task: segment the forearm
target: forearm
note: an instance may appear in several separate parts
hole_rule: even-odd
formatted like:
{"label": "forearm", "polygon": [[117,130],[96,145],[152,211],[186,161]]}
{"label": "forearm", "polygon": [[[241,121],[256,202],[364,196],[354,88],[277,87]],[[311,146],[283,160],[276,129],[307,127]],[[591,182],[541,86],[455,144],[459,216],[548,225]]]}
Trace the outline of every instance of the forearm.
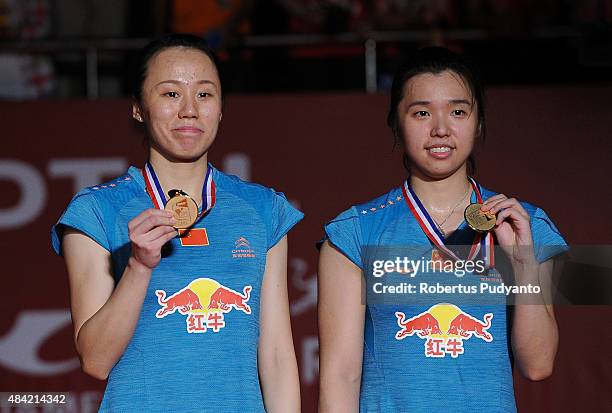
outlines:
{"label": "forearm", "polygon": [[321,249],[318,277],[318,316],[320,355],[319,413],[351,412],[359,412],[359,399],[361,382],[363,351],[365,306],[362,302],[362,273],[360,268],[354,265],[351,261],[328,242],[326,240]]}
{"label": "forearm", "polygon": [[347,374],[342,374],[338,372],[333,373],[322,366],[320,378],[319,401],[319,413],[353,413],[359,411],[359,400],[361,376],[362,375],[358,374],[351,376]]}
{"label": "forearm", "polygon": [[131,339],[139,318],[152,271],[132,258],[131,257],[122,277],[109,299],[96,313],[83,324],[78,333],[76,344],[81,360],[82,367],[85,372],[99,379],[105,379],[112,368],[124,352]]}
{"label": "forearm", "polygon": [[512,345],[517,364],[525,377],[534,380],[541,380],[549,376],[552,372],[558,344],[558,331],[550,299],[545,299],[547,283],[540,282],[540,275],[537,266],[529,265],[515,268],[515,277],[519,285],[531,284],[541,288],[542,292],[535,297],[519,295],[516,298],[516,304],[514,308],[514,317],[512,329]]}
{"label": "forearm", "polygon": [[286,235],[273,247],[267,252],[266,267],[262,284],[260,315],[260,334],[258,348],[258,365],[261,384],[266,411],[271,412],[300,412],[300,399],[299,378],[295,353],[292,337],[287,288],[287,255],[288,243]]}
{"label": "forearm", "polygon": [[300,412],[300,395],[299,376],[295,354],[292,347],[284,349],[274,348],[268,358],[260,361],[260,372],[263,395],[267,412]]}

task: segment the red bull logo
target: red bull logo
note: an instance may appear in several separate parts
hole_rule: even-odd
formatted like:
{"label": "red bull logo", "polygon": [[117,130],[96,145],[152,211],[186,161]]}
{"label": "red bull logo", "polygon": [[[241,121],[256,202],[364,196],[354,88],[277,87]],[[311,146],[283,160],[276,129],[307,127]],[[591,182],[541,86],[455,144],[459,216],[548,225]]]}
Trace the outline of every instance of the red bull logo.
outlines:
{"label": "red bull logo", "polygon": [[477,337],[486,342],[492,342],[494,337],[487,331],[491,327],[492,313],[485,314],[482,321],[464,312],[457,306],[445,303],[434,305],[428,310],[408,319],[403,312],[396,312],[397,323],[400,328],[395,337],[398,341],[415,334],[420,338],[425,339],[424,348],[425,357],[445,357],[448,353],[453,359],[464,353],[463,341],[472,337]]}
{"label": "red bull logo", "polygon": [[190,289],[186,287],[166,299],[165,300],[166,292],[162,290],[157,290],[156,294],[158,297],[158,303],[164,307],[156,313],[157,318],[162,318],[169,314],[171,314],[178,310],[180,314],[188,314],[191,310],[202,309],[202,306],[197,295]]}
{"label": "red bull logo", "polygon": [[396,335],[396,339],[399,340],[412,335],[416,332],[419,337],[426,337],[432,334],[441,334],[441,332],[438,321],[429,313],[425,312],[418,315],[407,320],[405,314],[401,312],[396,312],[395,314],[398,319],[398,324],[402,329]]}
{"label": "red bull logo", "polygon": [[492,313],[485,314],[484,318],[485,322],[484,323],[477,319],[464,313],[458,315],[452,320],[449,328],[447,334],[459,335],[465,338],[470,338],[473,334],[487,342],[491,342],[493,338],[486,330],[491,326]]}
{"label": "red bull logo", "polygon": [[228,312],[233,308],[240,310],[247,314],[251,314],[251,309],[246,303],[250,297],[251,286],[245,286],[242,295],[230,289],[224,287],[220,287],[215,291],[211,297],[208,309],[219,309],[224,312]]}
{"label": "red bull logo", "polygon": [[156,313],[156,318],[163,318],[178,311],[182,315],[187,315],[186,322],[186,330],[190,333],[204,333],[208,331],[218,332],[225,327],[225,314],[235,309],[246,314],[251,314],[251,307],[246,303],[250,300],[251,286],[245,286],[241,293],[222,285],[215,280],[208,278],[197,278],[186,287],[167,297],[166,290],[156,290],[157,300],[161,308]]}

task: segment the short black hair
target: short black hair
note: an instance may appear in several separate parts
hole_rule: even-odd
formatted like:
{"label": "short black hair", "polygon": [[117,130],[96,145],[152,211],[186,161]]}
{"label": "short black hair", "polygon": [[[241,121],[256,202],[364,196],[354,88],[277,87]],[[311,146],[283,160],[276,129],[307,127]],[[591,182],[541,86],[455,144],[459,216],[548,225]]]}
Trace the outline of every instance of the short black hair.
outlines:
{"label": "short black hair", "polygon": [[[476,139],[484,142],[485,134],[485,113],[484,90],[478,73],[474,66],[466,59],[443,47],[426,47],[419,50],[408,60],[402,64],[395,74],[391,88],[390,103],[387,122],[393,133],[395,144],[402,142],[398,111],[400,103],[404,96],[404,88],[406,84],[412,77],[425,73],[438,74],[448,70],[460,76],[471,93],[473,105],[474,101],[477,106],[477,132]],[[468,161],[468,173],[473,174],[475,167],[475,161],[470,154]],[[404,167],[409,171],[410,163],[408,158],[405,154],[403,158]]]}
{"label": "short black hair", "polygon": [[221,75],[219,69],[219,63],[217,57],[209,47],[205,39],[191,34],[185,34],[174,33],[165,35],[150,42],[139,51],[135,57],[130,76],[130,87],[132,96],[137,102],[141,103],[142,97],[142,87],[147,75],[148,66],[151,59],[160,52],[166,49],[176,47],[181,47],[199,50],[209,57],[215,68],[221,82]]}

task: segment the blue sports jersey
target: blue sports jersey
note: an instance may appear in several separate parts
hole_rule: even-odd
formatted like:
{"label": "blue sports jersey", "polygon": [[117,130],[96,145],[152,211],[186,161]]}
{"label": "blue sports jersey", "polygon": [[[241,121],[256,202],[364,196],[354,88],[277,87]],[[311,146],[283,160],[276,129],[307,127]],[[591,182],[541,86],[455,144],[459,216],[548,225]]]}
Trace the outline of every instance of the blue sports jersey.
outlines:
{"label": "blue sports jersey", "polygon": [[[397,296],[409,297],[407,293],[382,295],[374,299],[368,290],[366,305],[360,412],[431,412],[435,411],[505,413],[516,411],[509,346],[509,325],[505,294],[493,299],[487,296],[487,303],[470,303],[469,299],[453,300],[460,295],[450,295],[421,294],[403,302]],[[325,225],[326,238],[365,273],[371,271],[369,254],[385,254],[385,249],[402,248],[413,253],[412,259],[434,256],[436,251],[410,211],[399,187],[367,203],[352,207]],[[553,223],[541,209],[526,203],[521,203],[530,215],[536,257],[540,263],[567,250],[567,245]],[[484,279],[493,284],[501,281],[472,274],[459,278],[453,274],[445,276],[438,273],[420,274],[413,279],[401,273],[384,277],[389,282],[393,277],[430,284],[477,284]],[[446,245],[470,245],[476,234],[464,223],[447,239]],[[496,193],[482,189],[483,200]],[[366,279],[366,289],[373,286]],[[477,202],[474,192],[471,202]]]}
{"label": "blue sports jersey", "polygon": [[[124,353],[110,373],[100,411],[125,412],[215,412],[222,411],[261,412],[264,408],[258,376],[257,357],[261,287],[266,263],[266,253],[304,216],[287,201],[284,195],[259,185],[246,182],[211,167],[216,188],[216,204],[188,233],[174,239],[163,248],[161,261],[153,271],[139,319],[132,338]],[[126,174],[106,184],[84,189],[76,195],[52,230],[52,245],[57,253],[61,253],[62,230],[67,226],[76,229],[93,239],[111,253],[114,278],[118,283],[131,254],[127,222],[154,205],[146,190],[141,170],[131,166]]]}

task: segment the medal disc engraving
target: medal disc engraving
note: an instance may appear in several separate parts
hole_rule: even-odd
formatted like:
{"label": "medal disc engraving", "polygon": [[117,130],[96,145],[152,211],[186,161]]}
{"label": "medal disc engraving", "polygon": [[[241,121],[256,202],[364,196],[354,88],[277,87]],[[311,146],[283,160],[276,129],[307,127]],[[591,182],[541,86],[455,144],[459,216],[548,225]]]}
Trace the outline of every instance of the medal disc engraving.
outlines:
{"label": "medal disc engraving", "polygon": [[185,229],[190,227],[195,223],[198,213],[197,203],[190,197],[185,195],[174,195],[167,203],[164,209],[167,210],[172,211],[177,222],[174,227],[178,229]]}
{"label": "medal disc engraving", "polygon": [[488,212],[484,212],[480,210],[482,204],[476,203],[472,203],[465,209],[464,214],[465,219],[470,228],[478,232],[487,232],[491,230],[495,225],[496,219],[495,214]]}

